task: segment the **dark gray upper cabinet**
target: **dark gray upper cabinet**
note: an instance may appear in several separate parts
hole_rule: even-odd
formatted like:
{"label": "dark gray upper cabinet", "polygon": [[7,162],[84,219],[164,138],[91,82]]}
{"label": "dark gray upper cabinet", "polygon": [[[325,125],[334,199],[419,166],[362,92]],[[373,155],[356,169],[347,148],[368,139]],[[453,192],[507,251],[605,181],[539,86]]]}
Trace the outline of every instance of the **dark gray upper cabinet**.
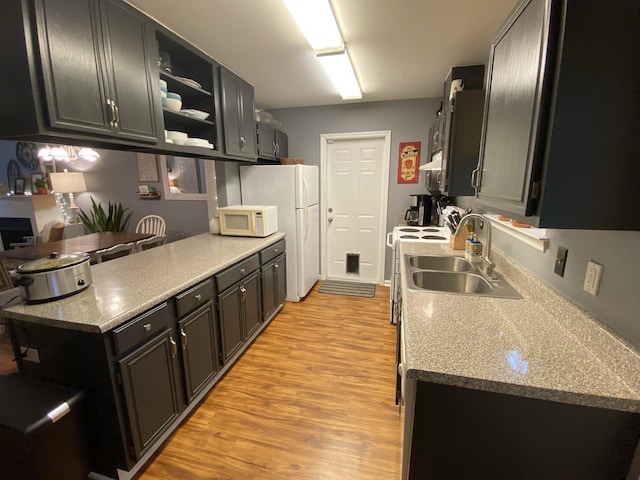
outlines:
{"label": "dark gray upper cabinet", "polygon": [[[436,119],[429,132],[428,162],[435,162],[442,166],[438,169],[427,170],[427,189],[431,192],[439,192],[449,196],[472,196],[476,193],[470,180],[473,170],[477,168],[484,106],[484,64],[452,67],[444,82],[443,100],[436,114]],[[450,99],[450,89],[453,80],[462,80],[464,89],[455,93]]]}
{"label": "dark gray upper cabinet", "polygon": [[636,0],[597,2],[593,0],[522,0],[495,36],[491,50],[479,168],[476,181],[478,202],[485,208],[537,226],[559,228],[639,230],[637,215],[629,214],[640,209],[640,196],[637,191],[640,180],[640,138],[635,132],[640,124],[640,89],[624,79],[637,79],[640,74],[640,36],[637,29],[640,22],[640,7]]}
{"label": "dark gray upper cabinet", "polygon": [[475,192],[471,180],[473,170],[477,167],[481,132],[484,100],[484,90],[464,90],[455,94],[454,102],[447,102],[443,114],[444,129],[443,134],[442,169],[438,178],[441,192],[449,196],[473,196]]}
{"label": "dark gray upper cabinet", "polygon": [[261,123],[257,123],[258,155],[259,159],[274,160],[276,159],[276,149],[274,135],[274,128],[269,125]]}
{"label": "dark gray upper cabinet", "polygon": [[260,159],[271,160],[288,157],[288,137],[286,133],[276,129],[270,125],[261,123],[257,123],[258,152],[258,156]]}
{"label": "dark gray upper cabinet", "polygon": [[37,33],[37,44],[42,67],[44,92],[50,128],[129,138],[138,141],[157,141],[157,121],[153,95],[151,69],[152,53],[150,32],[145,17],[122,2],[107,0],[37,0],[35,4]]}
{"label": "dark gray upper cabinet", "polygon": [[242,79],[225,68],[221,66],[220,71],[221,84],[222,112],[224,127],[225,153],[230,156],[245,160],[255,161],[257,157],[257,144],[254,107],[254,91],[252,86]]}
{"label": "dark gray upper cabinet", "polygon": [[275,157],[279,159],[280,158],[288,158],[288,136],[285,132],[276,129],[274,132],[275,144]]}

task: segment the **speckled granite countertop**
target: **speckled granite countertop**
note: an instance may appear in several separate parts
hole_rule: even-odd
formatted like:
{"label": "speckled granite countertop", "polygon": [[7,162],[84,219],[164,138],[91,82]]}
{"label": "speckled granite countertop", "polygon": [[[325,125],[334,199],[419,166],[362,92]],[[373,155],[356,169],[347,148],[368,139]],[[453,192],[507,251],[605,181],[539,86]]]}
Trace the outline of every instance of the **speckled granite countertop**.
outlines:
{"label": "speckled granite countertop", "polygon": [[640,359],[638,352],[582,309],[494,249],[493,256],[498,270],[524,298],[520,299],[491,298],[409,290],[404,277],[404,254],[460,255],[461,251],[452,251],[447,245],[401,242],[402,304],[406,371],[410,378],[450,385],[566,403],[636,412],[640,412]]}
{"label": "speckled granite countertop", "polygon": [[39,304],[29,305],[22,303],[3,308],[3,316],[68,329],[99,333],[106,332],[161,302],[285,237],[285,233],[277,233],[265,238],[231,237],[205,233],[165,245],[92,266],[93,284],[82,292],[60,300]]}

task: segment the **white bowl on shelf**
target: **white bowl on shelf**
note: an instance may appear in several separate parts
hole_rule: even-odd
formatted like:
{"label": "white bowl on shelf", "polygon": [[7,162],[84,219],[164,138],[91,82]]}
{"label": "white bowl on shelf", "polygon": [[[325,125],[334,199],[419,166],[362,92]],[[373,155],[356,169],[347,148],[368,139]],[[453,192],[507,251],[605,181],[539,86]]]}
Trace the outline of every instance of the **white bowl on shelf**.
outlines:
{"label": "white bowl on shelf", "polygon": [[177,145],[183,145],[188,144],[188,139],[173,139],[173,143]]}
{"label": "white bowl on shelf", "polygon": [[181,112],[189,116],[202,120],[204,120],[210,116],[211,115],[207,112],[202,111],[194,109],[182,109]]}

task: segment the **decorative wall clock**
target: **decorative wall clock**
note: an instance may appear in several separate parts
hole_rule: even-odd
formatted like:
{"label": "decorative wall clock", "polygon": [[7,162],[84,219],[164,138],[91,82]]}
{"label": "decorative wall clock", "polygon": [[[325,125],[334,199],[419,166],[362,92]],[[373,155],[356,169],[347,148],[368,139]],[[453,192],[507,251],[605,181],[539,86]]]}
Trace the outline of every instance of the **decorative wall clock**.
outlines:
{"label": "decorative wall clock", "polygon": [[39,164],[39,160],[37,156],[37,147],[35,143],[27,142],[17,142],[16,149],[16,156],[18,161],[23,167],[29,171],[34,171],[38,168]]}

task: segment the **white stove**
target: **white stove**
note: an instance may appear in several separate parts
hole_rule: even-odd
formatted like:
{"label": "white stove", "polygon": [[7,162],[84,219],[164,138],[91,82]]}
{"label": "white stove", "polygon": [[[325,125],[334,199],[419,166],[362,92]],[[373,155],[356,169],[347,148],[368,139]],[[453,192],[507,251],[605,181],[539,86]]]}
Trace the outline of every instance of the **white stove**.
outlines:
{"label": "white stove", "polygon": [[398,278],[400,274],[400,250],[397,246],[398,242],[440,243],[448,243],[450,235],[446,227],[442,227],[432,226],[422,227],[407,225],[399,225],[387,234],[387,246],[391,247],[391,288],[389,292],[389,301],[391,302],[390,317],[391,323],[398,323],[398,318],[400,314],[399,302],[400,296],[400,279]]}
{"label": "white stove", "polygon": [[401,241],[408,241],[432,243],[445,243],[449,242],[450,234],[446,227],[432,226],[403,226],[395,226],[392,233],[388,235],[388,246],[393,248],[396,242]]}

